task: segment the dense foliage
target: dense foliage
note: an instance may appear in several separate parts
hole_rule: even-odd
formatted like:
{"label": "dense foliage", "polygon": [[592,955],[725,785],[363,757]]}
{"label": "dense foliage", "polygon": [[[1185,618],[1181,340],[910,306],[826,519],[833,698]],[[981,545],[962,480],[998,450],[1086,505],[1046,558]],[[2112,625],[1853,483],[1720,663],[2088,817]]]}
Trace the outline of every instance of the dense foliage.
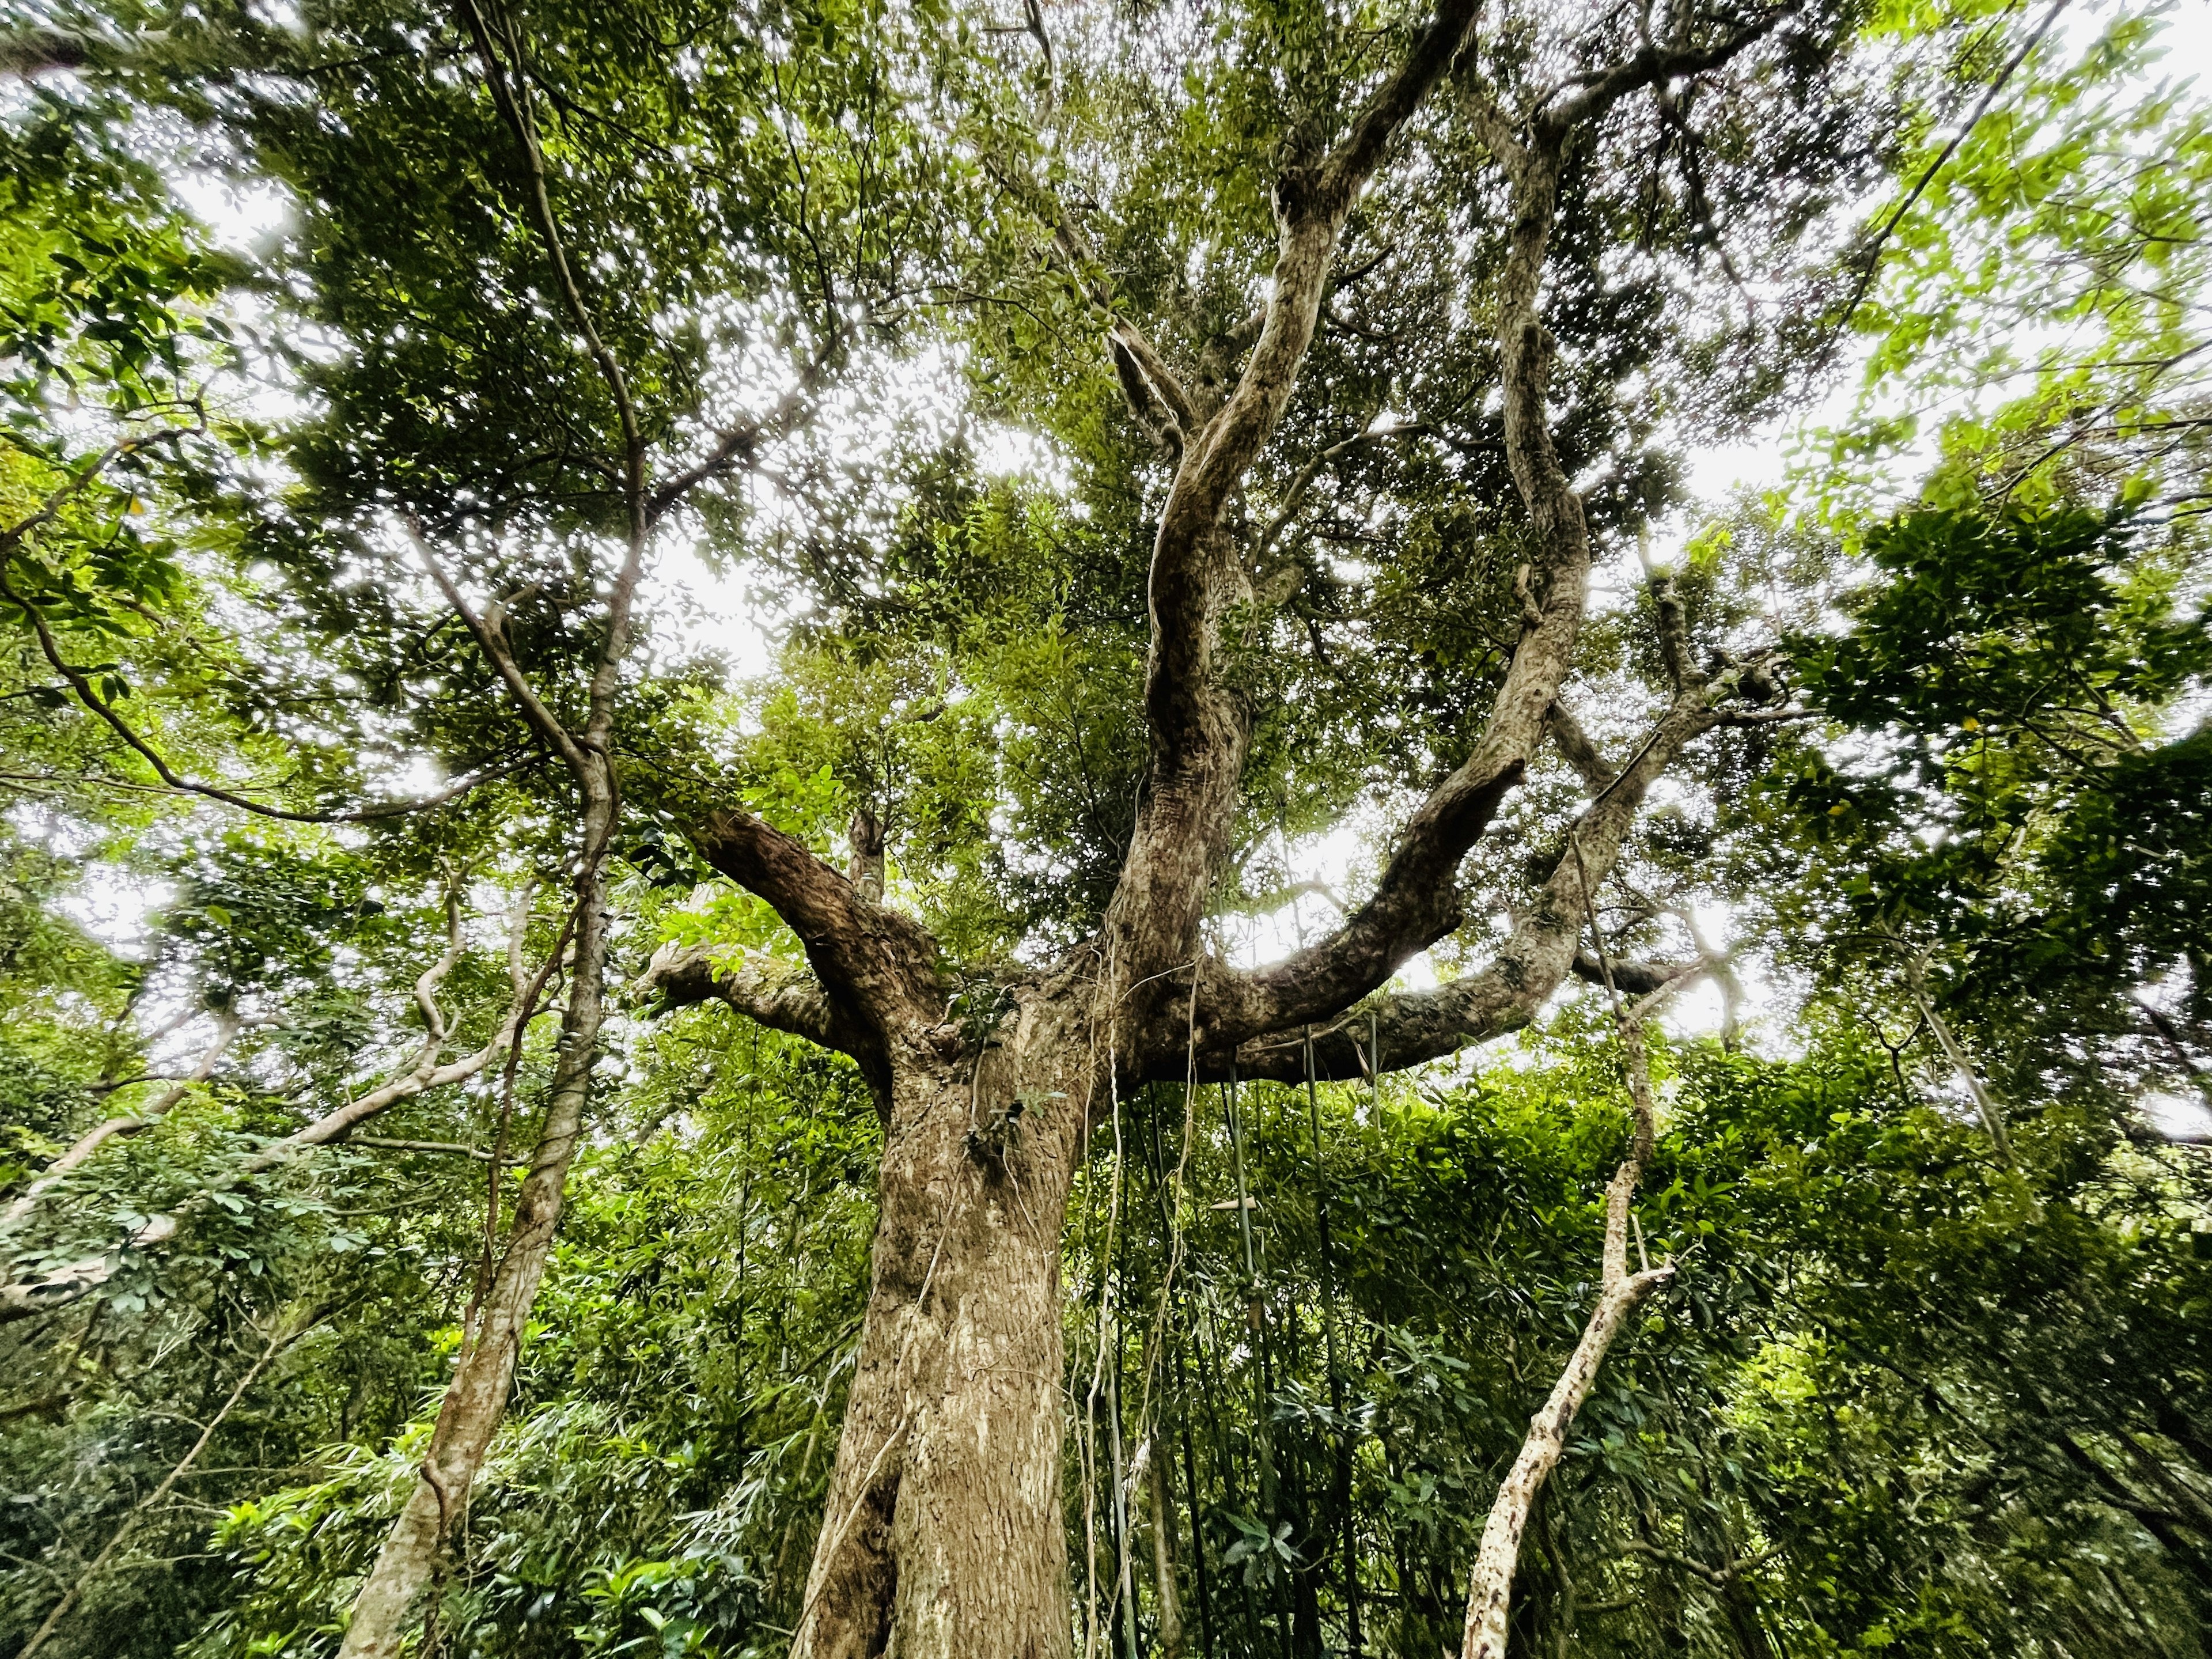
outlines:
{"label": "dense foliage", "polygon": [[[1005,964],[1042,963],[1096,927],[1128,849],[1146,751],[1146,565],[1176,450],[1100,343],[1102,319],[1133,315],[1213,387],[1273,257],[1270,170],[1322,148],[1419,18],[1393,5],[738,5],[133,3],[8,12],[0,121],[0,1645],[58,1656],[331,1655],[428,1449],[442,1392],[489,1291],[560,1057],[554,1018],[573,982],[580,786],[500,666],[511,663],[572,730],[614,675],[611,1016],[554,1250],[500,1432],[432,1595],[422,1655],[783,1654],[799,1624],[870,1279],[882,1120],[861,1067],[720,1006],[673,1006],[655,974],[672,945],[801,954],[769,907],[708,870],[680,826],[736,802],[839,862],[876,826],[887,895],[945,946],[948,1024],[988,1031]],[[1130,1084],[1089,1137],[1065,1239],[1066,1522],[1085,1656],[1457,1652],[1468,1571],[1493,1496],[1598,1294],[1606,1190],[1631,1136],[1627,1061],[1603,980],[1697,967],[1715,994],[1649,1038],[1663,1108],[1633,1248],[1679,1267],[1608,1358],[1521,1550],[1515,1650],[1565,1654],[2197,1656],[2212,1621],[2212,562],[2204,534],[2212,103],[2172,72],[2155,7],[2057,12],[1964,3],[1815,8],[1770,63],[1617,115],[1632,173],[1571,158],[1547,288],[1559,439],[1606,562],[1569,696],[1598,750],[1630,757],[1690,653],[1740,703],[1667,777],[1588,919],[1586,975],[1504,1043],[1353,1083]],[[1365,886],[1425,787],[1465,757],[1513,652],[1529,532],[1509,476],[1487,293],[1510,232],[1470,93],[1450,87],[1407,143],[1408,183],[1356,209],[1298,390],[1242,505],[1263,555],[1235,672],[1255,729],[1210,935],[1227,955],[1269,957]],[[1423,964],[1448,980],[1486,960],[1564,851],[1495,834],[1468,861],[1489,898]],[[1571,80],[1543,30],[1558,12],[1633,39],[1635,8],[1505,7],[1515,91]],[[1790,473],[1770,495],[1696,499],[1697,452],[1791,432]],[[1504,813],[1533,834],[1591,781],[1564,739]],[[607,644],[624,538],[651,534],[635,650]],[[1806,411],[1863,362],[1858,403]]]}

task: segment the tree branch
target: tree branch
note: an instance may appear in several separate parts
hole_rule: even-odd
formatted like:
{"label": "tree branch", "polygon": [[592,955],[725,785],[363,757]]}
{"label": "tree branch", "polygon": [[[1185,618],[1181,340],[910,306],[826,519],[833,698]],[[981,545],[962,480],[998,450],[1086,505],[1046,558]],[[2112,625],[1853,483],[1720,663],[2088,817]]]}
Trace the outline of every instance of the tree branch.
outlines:
{"label": "tree branch", "polygon": [[1573,77],[1559,90],[1573,88],[1571,94],[1554,104],[1548,98],[1541,103],[1530,125],[1541,133],[1559,136],[1605,112],[1623,97],[1643,88],[1705,73],[1723,66],[1772,32],[1780,23],[1800,9],[1801,0],[1792,0],[1708,46],[1662,48],[1648,44],[1631,57],[1603,70]]}
{"label": "tree branch", "polygon": [[[626,374],[597,328],[572,269],[550,197],[545,162],[526,88],[511,85],[477,0],[461,0],[461,9],[494,102],[518,140],[528,173],[531,207],[569,317],[616,405],[623,452],[623,483],[629,524],[624,561],[608,594],[606,635],[590,683],[585,736],[586,745],[602,750],[611,726],[617,678],[629,646],[632,602],[642,573],[643,556],[652,517],[646,483],[646,447]],[[520,69],[522,60],[521,43],[509,18],[501,18],[508,59]]]}
{"label": "tree branch", "polygon": [[881,1036],[840,1010],[817,979],[802,968],[763,954],[709,944],[684,946],[671,943],[658,951],[634,988],[639,996],[657,998],[661,1009],[670,1011],[715,1000],[766,1027],[794,1035],[866,1061],[884,1060]]}
{"label": "tree branch", "polygon": [[1605,760],[1571,712],[1557,698],[1546,711],[1545,727],[1562,757],[1584,781],[1593,794],[1609,787],[1618,775]]}
{"label": "tree branch", "polygon": [[108,1119],[81,1137],[50,1165],[0,1215],[0,1237],[14,1231],[28,1217],[43,1196],[94,1155],[108,1141],[140,1133],[156,1125],[191,1088],[207,1080],[232,1045],[244,1024],[234,1012],[218,1014],[216,1036],[188,1076],[179,1080],[134,1116]]}
{"label": "tree branch", "polygon": [[219,801],[259,816],[286,822],[320,823],[367,823],[407,815],[439,805],[530,764],[530,755],[479,772],[434,795],[418,799],[338,813],[295,811],[270,806],[221,787],[198,782],[177,773],[164,757],[94,689],[88,673],[66,660],[40,607],[17,591],[0,564],[0,599],[13,605],[31,623],[43,656],[69,685],[79,702],[117,733],[127,746],[144,759],[169,789]]}
{"label": "tree branch", "polygon": [[744,811],[717,811],[686,829],[695,846],[710,866],[767,902],[799,937],[823,993],[835,1007],[841,1030],[868,1030],[870,1048],[880,1053],[885,1032],[904,1023],[934,1023],[940,1011],[933,1006],[936,942],[913,920],[863,897],[848,878],[814,855],[805,845]]}
{"label": "tree branch", "polygon": [[280,1353],[337,1310],[334,1304],[315,1312],[308,1320],[289,1329],[281,1328],[244,1374],[186,1453],[152,1491],[137,1503],[112,1533],[105,1546],[70,1588],[16,1656],[16,1659],[32,1659],[53,1633],[88,1587],[100,1575],[146,1512],[169,1495],[253,1383]]}
{"label": "tree branch", "polygon": [[1640,1026],[1652,1002],[1666,994],[1662,988],[1632,1009],[1625,1006],[1597,925],[1590,877],[1579,843],[1570,834],[1569,857],[1580,875],[1584,912],[1611,1000],[1633,1118],[1629,1151],[1607,1187],[1600,1297],[1577,1346],[1532,1427],[1487,1516],[1468,1600],[1462,1659],[1505,1659],[1508,1611],[1521,1537],[1534,1500],[1565,1450],[1565,1437],[1623,1322],[1644,1297],[1674,1276],[1673,1261],[1628,1272],[1628,1238],[1634,1194],[1654,1149],[1656,1113]]}
{"label": "tree branch", "polygon": [[[1689,742],[1715,723],[1702,689],[1677,698],[1632,760],[1569,830],[1570,846],[1488,968],[1435,991],[1389,996],[1370,1004],[1385,1070],[1404,1070],[1522,1026],[1575,969],[1589,888],[1603,880],[1616,862],[1649,789]],[[1299,1010],[1322,1004],[1327,994],[1294,978],[1301,966],[1323,975],[1323,985],[1340,984],[1339,958],[1310,951],[1272,969],[1242,975],[1215,964],[1200,988],[1200,1052],[1209,1078],[1225,1074],[1232,1056],[1238,1075],[1295,1081],[1304,1073],[1301,1046],[1307,1015],[1297,1011],[1249,1031],[1242,1027],[1267,1008]],[[1368,1020],[1358,1012],[1312,1035],[1318,1075],[1334,1079],[1366,1075],[1374,1060],[1360,1050]],[[1179,1064],[1183,1038],[1163,1033],[1156,1042],[1166,1063]],[[1661,967],[1650,967],[1652,989],[1682,975],[1660,980]],[[1640,971],[1628,988],[1640,991],[1648,981]],[[1316,1019],[1351,1006],[1347,998]]]}
{"label": "tree branch", "polygon": [[1249,573],[1222,521],[1230,499],[1279,421],[1311,341],[1346,216],[1396,135],[1458,55],[1474,27],[1480,0],[1440,0],[1435,16],[1401,65],[1370,97],[1345,139],[1316,168],[1291,167],[1277,183],[1278,252],[1265,321],[1243,373],[1221,409],[1188,440],[1158,526],[1147,587],[1151,638],[1144,697],[1152,748],[1130,850],[1108,914],[1103,941],[1109,979],[1146,983],[1176,962],[1189,960],[1213,873],[1224,854],[1249,734],[1243,702],[1214,676],[1216,636],[1222,615],[1249,587]]}

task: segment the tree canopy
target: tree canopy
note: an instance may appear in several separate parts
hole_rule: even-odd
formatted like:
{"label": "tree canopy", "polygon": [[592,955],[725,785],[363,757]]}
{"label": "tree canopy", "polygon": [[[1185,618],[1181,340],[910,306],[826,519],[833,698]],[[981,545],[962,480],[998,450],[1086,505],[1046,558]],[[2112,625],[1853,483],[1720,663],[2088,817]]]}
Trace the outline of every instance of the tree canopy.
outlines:
{"label": "tree canopy", "polygon": [[44,0],[0,23],[0,1638],[18,1656],[1204,1655],[2197,1656],[2212,1631],[2212,106],[2182,61],[2202,27],[2128,0],[967,3]]}

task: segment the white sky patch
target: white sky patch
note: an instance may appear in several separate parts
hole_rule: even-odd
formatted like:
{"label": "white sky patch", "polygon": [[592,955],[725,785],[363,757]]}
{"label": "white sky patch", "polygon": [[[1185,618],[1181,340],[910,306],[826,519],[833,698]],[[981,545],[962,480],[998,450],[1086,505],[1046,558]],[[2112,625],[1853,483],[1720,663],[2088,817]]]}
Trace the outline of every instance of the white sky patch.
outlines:
{"label": "white sky patch", "polygon": [[774,663],[775,641],[746,595],[744,573],[706,560],[696,544],[665,541],[657,549],[639,591],[639,612],[653,619],[655,649],[660,654],[681,657],[711,653],[725,659],[733,678],[749,680],[768,674]]}
{"label": "white sky patch", "polygon": [[166,884],[137,880],[113,866],[102,866],[98,881],[89,882],[57,901],[56,908],[98,940],[126,959],[143,959],[148,945],[148,916],[171,899],[174,894]]}
{"label": "white sky patch", "polygon": [[[1893,415],[1902,410],[1865,398],[1864,368],[1873,342],[1855,342],[1821,398],[1811,408],[1779,416],[1732,444],[1706,446],[1687,453],[1687,483],[1700,502],[1718,502],[1740,491],[1769,491],[1788,484],[1809,434],[1824,428],[1839,428],[1867,415]],[[2179,0],[2165,11],[2158,43],[2165,56],[2149,67],[2152,77],[2182,83],[2201,82],[2203,68],[2212,65],[2212,0]],[[1936,458],[1943,415],[1964,411],[1965,399],[1923,408],[1917,438],[1890,459],[1886,469],[1909,489],[1925,475]],[[2089,4],[2062,15],[2045,50],[2051,62],[2078,57],[2112,21],[2113,7]],[[2059,338],[2047,325],[2025,319],[2020,330],[2004,342],[2024,363],[2034,361],[2036,347]],[[1863,218],[1895,196],[1893,181],[1865,204]],[[1676,544],[1700,526],[1693,515],[1685,530],[1678,519]]]}
{"label": "white sky patch", "polygon": [[285,229],[292,216],[291,204],[283,191],[273,183],[247,182],[208,172],[189,171],[175,174],[172,187],[192,214],[207,228],[218,247],[248,254],[264,247]]}
{"label": "white sky patch", "polygon": [[2141,1097],[2138,1103],[2142,1114],[2159,1132],[2173,1140],[2212,1140],[2212,1109],[2202,1097],[2159,1091]]}

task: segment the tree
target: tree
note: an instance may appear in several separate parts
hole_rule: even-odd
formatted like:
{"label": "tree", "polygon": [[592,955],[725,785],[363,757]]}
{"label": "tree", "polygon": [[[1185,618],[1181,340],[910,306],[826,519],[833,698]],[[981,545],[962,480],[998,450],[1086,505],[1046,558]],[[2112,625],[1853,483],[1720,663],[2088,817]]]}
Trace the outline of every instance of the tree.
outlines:
{"label": "tree", "polygon": [[[595,1085],[608,1045],[659,1042],[609,986],[625,975],[659,1014],[712,1001],[842,1058],[872,1097],[879,1204],[849,1383],[823,1382],[804,1443],[840,1419],[811,1565],[786,1520],[748,1618],[785,1620],[806,1653],[1054,1651],[1076,1622],[1069,1595],[1064,1282],[1096,1273],[1078,1345],[1085,1644],[1209,1613],[1209,1559],[1297,1652],[1317,1653],[1327,1607],[1362,1643],[1363,1585],[1376,1582],[1361,1390],[1398,1437],[1452,1433],[1437,1332],[1382,1313],[1340,1314],[1327,1085],[1380,1081],[1534,1022],[1577,977],[1606,987],[1563,1085],[1590,1106],[1571,1127],[1498,1143],[1575,1194],[1540,1274],[1541,1332],[1497,1322],[1534,1358],[1487,1377],[1481,1449],[1449,1462],[1462,1514],[1390,1509],[1401,1638],[1471,1651],[1577,1627],[1577,1532],[1674,1643],[1701,1597],[1749,1653],[1784,1614],[1761,1610],[1761,1575],[1790,1536],[1772,1481],[1738,1478],[1712,1401],[1759,1376],[1710,1356],[1713,1382],[1664,1420],[1698,1502],[1665,1516],[1626,1457],[1547,1496],[1586,1451],[1571,1419],[1630,1410],[1599,1369],[1687,1233],[1628,1271],[1682,1160],[1740,1172],[1740,1146],[1663,1137],[1646,1030],[1653,998],[1729,977],[1689,906],[1716,891],[1826,917],[1839,889],[1911,951],[1876,981],[1917,1022],[1899,1051],[1966,1062],[1997,1027],[1997,981],[1955,979],[1922,931],[2111,952],[2106,1002],[2188,951],[2195,888],[2147,919],[2109,887],[2123,802],[2183,799],[2193,739],[2138,767],[2068,772],[2066,744],[1978,771],[1942,729],[1954,669],[1996,664],[2011,692],[2078,739],[2099,714],[2042,689],[2093,680],[2140,740],[2202,681],[2173,571],[2132,585],[2118,520],[1967,509],[1908,517],[1865,538],[1879,585],[1856,605],[1857,631],[1791,638],[1750,598],[1788,538],[1756,512],[1593,614],[1594,573],[1681,499],[1669,446],[1743,424],[1803,389],[1874,291],[1878,236],[1840,252],[1824,234],[1914,131],[1930,88],[1954,92],[1971,139],[2056,16],[1882,23],[1847,9],[1071,10],[1018,30],[930,9],[121,10],[16,54],[67,66],[42,116],[134,190],[160,189],[113,158],[135,119],[188,134],[185,164],[282,182],[293,216],[258,251],[270,320],[210,376],[292,400],[267,422],[192,419],[142,493],[204,541],[167,564],[118,559],[92,484],[53,455],[69,522],[41,507],[8,550],[16,614],[54,752],[88,753],[106,785],[290,827],[235,842],[165,924],[174,973],[220,1023],[265,957],[273,1019],[349,990],[377,1009],[316,1051],[271,1033],[201,1075],[239,1103],[188,1168],[166,1164],[175,1101],[57,1141],[15,1202],[42,1218],[7,1305],[25,1325],[171,1279],[234,1211],[336,1224],[340,1148],[481,1158],[431,1218],[392,1224],[439,1268],[459,1346],[441,1404],[384,1462],[234,1516],[225,1535],[264,1567],[209,1641],[251,1645],[248,1619],[339,1620],[350,1653],[395,1652],[445,1617],[535,1618],[519,1590],[456,1585],[478,1496],[531,1516],[503,1482],[497,1436],[556,1249],[573,1164],[685,1091],[763,1134],[822,1080],[735,1109],[668,1049]],[[1204,1089],[1221,1085],[1236,1216],[1254,1164],[1311,1146],[1312,1225],[1210,1291],[1249,1334],[1211,1363],[1257,1375],[1250,1492],[1182,1445],[1191,1553],[1181,1558],[1161,1370],[1206,1363],[1198,1315],[1177,1304]],[[733,697],[719,665],[685,659],[649,569],[687,538],[792,619],[779,682]],[[682,1214],[679,1172],[610,1175],[591,1225],[622,1241],[553,1290],[585,1325],[667,1334],[684,1318],[594,1284],[714,1265],[602,1217]],[[2000,424],[2003,466],[2048,495],[2166,420],[2164,369],[2126,391],[2123,421],[2072,392]],[[1244,966],[1232,920],[1300,887],[1291,837],[1352,825],[1383,848],[1364,896],[1271,964]],[[593,1639],[708,1639],[704,1599],[674,1614],[695,1547],[654,1509],[594,1581]],[[2197,1476],[2166,1442],[2068,1441],[2081,1478],[2189,1559]],[[2049,1207],[2077,1201],[2111,1153],[2089,1127],[2027,1133],[1973,1226],[2001,1226],[2021,1193],[2055,1256],[2096,1256]],[[1860,788],[1786,732],[1826,715],[1848,748],[1897,726],[1922,795],[1951,790],[1955,812]],[[2111,276],[2180,221],[2163,196],[2125,234],[2068,200],[2036,222]],[[757,1182],[780,1172],[749,1141],[668,1167],[726,1170],[741,1322]],[[220,616],[251,617],[220,673],[179,668],[173,642]],[[1059,479],[994,477],[987,451],[1010,427],[1043,435]],[[1991,860],[2066,923],[1974,911]],[[1490,1512],[1464,1632],[1413,1555],[1449,1580]],[[1130,1135],[1149,1141],[1157,1258],[1133,1243]],[[1851,548],[1826,544],[1782,582],[1801,622]],[[617,1409],[525,1377],[525,1425]],[[1870,1630],[1911,1598],[1908,1575],[1824,1614]],[[173,312],[214,291],[201,266],[146,258]],[[1940,1123],[1921,1125],[1900,1169],[1972,1164]],[[299,1563],[287,1529],[344,1529],[343,1572]],[[1769,1109],[1722,1060],[1701,1086],[1749,1122]],[[1820,1371],[1811,1317],[1754,1358]],[[97,367],[131,420],[146,354]],[[64,1200],[127,1188],[97,1210],[106,1236],[71,1235]],[[1872,1226],[1827,1255],[1846,1276],[1893,1243]],[[770,1370],[757,1335],[700,1339],[736,1366]],[[1790,1418],[1765,1442],[1776,1470],[1820,1437]],[[1393,978],[1425,950],[1458,975],[1411,992]],[[1981,839],[1925,858],[1913,836],[1967,822]],[[1367,1317],[1387,1387],[1338,1343]],[[1966,212],[2003,221],[1988,153]],[[1558,1393],[1535,1437],[1498,1401]],[[817,1495],[799,1471],[759,1479],[794,1504]],[[350,898],[298,902],[301,870]],[[532,1048],[534,1019],[557,1006],[556,1045]]]}
{"label": "tree", "polygon": [[[794,1645],[807,1653],[1040,1651],[1068,1621],[1055,1479],[1061,1458],[1059,1232],[1073,1172],[1094,1128],[1114,1116],[1121,1090],[1151,1079],[1358,1075],[1365,1026],[1389,1067],[1410,1066],[1522,1023],[1570,973],[1587,911],[1650,786],[1686,745],[1723,720],[1735,684],[1694,662],[1672,592],[1656,584],[1656,614],[1672,694],[1644,744],[1619,771],[1592,760],[1591,797],[1533,911],[1514,928],[1496,966],[1427,997],[1383,997],[1363,1021],[1344,1016],[1463,919],[1457,868],[1534,760],[1575,657],[1591,566],[1590,533],[1548,410],[1555,349],[1540,300],[1568,170],[1601,169],[1608,118],[1631,97],[1729,99],[1818,102],[1841,22],[1776,12],[1746,22],[1682,10],[1657,39],[1622,18],[1552,39],[1482,39],[1474,8],[1446,5],[1358,89],[1333,89],[1281,137],[1282,164],[1268,186],[1277,247],[1261,309],[1195,353],[1219,378],[1189,384],[1103,280],[1073,218],[1048,220],[1058,261],[1079,295],[1109,314],[1107,344],[1133,416],[1156,433],[1170,472],[1149,556],[1142,696],[1147,748],[1125,854],[1095,930],[1038,969],[985,978],[942,960],[936,940],[751,812],[709,809],[687,825],[706,861],[772,906],[805,945],[811,983],[700,949],[661,972],[672,993],[718,996],[758,1019],[851,1054],[876,1086],[886,1127],[872,1297],[830,1498]],[[1490,289],[1502,447],[1526,518],[1510,645],[1479,738],[1411,814],[1373,890],[1330,935],[1276,966],[1241,972],[1207,948],[1202,924],[1231,860],[1255,716],[1235,665],[1268,571],[1268,528],[1244,513],[1246,481],[1284,418],[1316,333],[1347,222],[1370,188],[1387,197],[1389,155],[1448,79],[1503,196]],[[1016,179],[1052,215],[1049,189]]]}

